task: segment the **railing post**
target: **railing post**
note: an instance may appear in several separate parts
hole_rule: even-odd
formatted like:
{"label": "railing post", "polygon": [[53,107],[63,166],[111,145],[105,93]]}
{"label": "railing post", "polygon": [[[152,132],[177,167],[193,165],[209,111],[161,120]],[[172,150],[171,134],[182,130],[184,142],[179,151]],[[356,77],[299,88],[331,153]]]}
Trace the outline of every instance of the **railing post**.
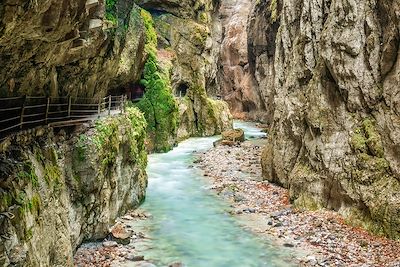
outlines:
{"label": "railing post", "polygon": [[47,97],[46,114],[45,112],[45,123],[47,126],[48,122],[48,116],[50,104],[50,97]]}
{"label": "railing post", "polygon": [[99,99],[98,106],[98,118],[100,118],[101,110],[101,99]]}
{"label": "railing post", "polygon": [[112,98],[110,94],[108,97],[108,115],[111,115],[111,104]]}
{"label": "railing post", "polygon": [[71,96],[69,96],[68,101],[68,118],[70,118],[71,114],[71,107],[72,101]]}
{"label": "railing post", "polygon": [[122,95],[120,99],[120,109],[121,113],[120,111],[121,115],[123,112],[124,98],[126,96]]}
{"label": "railing post", "polygon": [[20,124],[20,129],[24,128],[23,127],[23,120],[25,109],[26,102],[27,96],[25,95],[23,99],[23,101],[21,109]]}

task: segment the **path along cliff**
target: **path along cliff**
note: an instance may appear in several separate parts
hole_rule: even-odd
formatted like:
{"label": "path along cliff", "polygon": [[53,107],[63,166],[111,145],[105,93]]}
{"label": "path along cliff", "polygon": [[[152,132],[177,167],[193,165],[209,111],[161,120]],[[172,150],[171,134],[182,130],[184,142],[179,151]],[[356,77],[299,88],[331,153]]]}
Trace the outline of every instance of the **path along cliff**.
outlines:
{"label": "path along cliff", "polygon": [[[233,126],[228,105],[216,98],[221,97],[227,101],[235,116],[257,119],[269,124],[267,144],[262,154],[263,178],[289,189],[289,198],[296,206],[311,209],[327,208],[335,210],[346,217],[350,223],[360,225],[374,232],[393,238],[400,237],[400,186],[399,47],[400,0],[317,0],[253,0],[219,1],[101,0],[41,1],[5,0],[0,5],[0,96],[32,95],[58,97],[87,97],[94,101],[114,92],[120,94],[139,87],[144,91],[143,97],[136,105],[144,114],[147,124],[141,124],[142,116],[133,108],[134,120],[127,113],[110,126],[119,138],[118,153],[93,154],[96,160],[83,159],[85,177],[82,188],[73,187],[80,179],[64,169],[74,157],[67,150],[59,149],[69,142],[95,148],[102,144],[70,133],[52,136],[52,131],[32,131],[27,135],[16,135],[3,144],[1,189],[2,197],[1,223],[7,225],[1,236],[2,262],[34,265],[43,259],[43,264],[71,264],[71,253],[81,240],[104,236],[105,223],[130,206],[138,203],[143,196],[145,176],[132,177],[123,184],[141,181],[135,196],[119,202],[112,198],[97,204],[90,193],[103,191],[99,188],[85,189],[84,183],[105,177],[100,184],[89,185],[119,188],[110,178],[120,177],[123,167],[134,168],[142,159],[142,140],[148,151],[168,151],[179,141],[189,137],[214,135]],[[53,253],[48,254],[50,245],[35,246],[39,231],[45,231],[48,221],[74,230],[59,233],[62,237],[51,236],[51,240],[63,240]],[[68,226],[71,214],[82,214],[79,205],[87,207],[97,216],[109,206],[115,205],[109,215],[99,218],[100,225],[93,224],[91,213],[85,213],[76,227]],[[57,218],[51,210],[54,205],[41,205],[50,201],[58,201],[63,212]],[[68,198],[75,200],[75,189],[80,197],[76,198],[77,208],[70,213]],[[93,126],[86,131],[89,138],[92,131],[109,134],[108,127],[98,129]],[[35,206],[51,215],[42,223]],[[110,163],[112,171],[100,173],[91,170],[102,169],[103,163]],[[139,124],[146,128],[146,135],[136,128]],[[48,190],[57,192],[46,198]],[[40,202],[34,194],[39,189]],[[133,138],[130,132],[141,132]]]}

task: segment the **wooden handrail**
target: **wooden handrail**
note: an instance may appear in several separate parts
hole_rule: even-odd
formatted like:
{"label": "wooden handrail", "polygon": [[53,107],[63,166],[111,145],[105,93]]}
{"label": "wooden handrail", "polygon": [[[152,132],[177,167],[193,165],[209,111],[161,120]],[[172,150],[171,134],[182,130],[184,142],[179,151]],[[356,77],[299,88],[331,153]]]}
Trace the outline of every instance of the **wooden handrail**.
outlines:
{"label": "wooden handrail", "polygon": [[[87,121],[94,120],[98,118],[111,115],[113,110],[120,110],[121,114],[125,108],[125,103],[127,99],[124,95],[116,96],[109,96],[102,98],[84,98],[62,97],[54,97],[56,98],[37,96],[31,96],[0,98],[0,103],[7,102],[6,108],[0,108],[0,142],[2,142],[7,136],[16,131],[16,127],[20,130],[28,129],[44,125],[62,127],[62,125],[75,125]],[[15,105],[11,104],[16,101]]]}

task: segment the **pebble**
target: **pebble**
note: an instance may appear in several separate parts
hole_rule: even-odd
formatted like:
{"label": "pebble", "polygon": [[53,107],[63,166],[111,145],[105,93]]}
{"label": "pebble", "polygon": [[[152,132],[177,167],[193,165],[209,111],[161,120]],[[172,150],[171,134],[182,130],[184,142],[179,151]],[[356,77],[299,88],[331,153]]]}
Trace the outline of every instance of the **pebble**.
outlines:
{"label": "pebble", "polygon": [[133,261],[142,261],[144,260],[144,256],[140,255],[131,255],[133,254],[129,255],[125,258],[128,260]]}
{"label": "pebble", "polygon": [[117,247],[118,245],[118,243],[114,241],[105,241],[101,244],[105,247],[108,248],[113,247]]}

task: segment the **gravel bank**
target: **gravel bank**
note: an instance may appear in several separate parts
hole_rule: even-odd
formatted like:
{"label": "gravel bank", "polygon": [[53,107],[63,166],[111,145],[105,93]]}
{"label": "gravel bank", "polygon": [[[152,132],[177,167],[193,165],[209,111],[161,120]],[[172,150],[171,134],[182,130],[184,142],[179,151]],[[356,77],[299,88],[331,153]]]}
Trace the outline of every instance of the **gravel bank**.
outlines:
{"label": "gravel bank", "polygon": [[212,189],[220,196],[230,202],[232,209],[231,213],[239,217],[246,227],[258,234],[273,238],[279,244],[286,247],[293,247],[293,251],[305,251],[304,256],[296,256],[301,266],[400,266],[400,242],[390,240],[372,235],[361,229],[346,225],[343,219],[335,212],[326,210],[314,211],[298,210],[290,204],[287,190],[266,181],[262,181],[260,160],[262,140],[256,142],[246,141],[240,145],[232,146],[218,146],[204,153],[198,154],[194,165],[204,171],[204,176],[212,182]]}

